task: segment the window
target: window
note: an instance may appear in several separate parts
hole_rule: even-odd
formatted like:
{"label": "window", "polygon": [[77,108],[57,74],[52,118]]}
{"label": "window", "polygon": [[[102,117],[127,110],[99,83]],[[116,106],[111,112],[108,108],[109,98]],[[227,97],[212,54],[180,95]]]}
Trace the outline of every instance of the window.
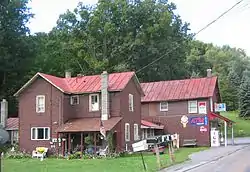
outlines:
{"label": "window", "polygon": [[44,113],[45,111],[45,96],[43,95],[40,95],[36,96],[36,112],[39,113]]}
{"label": "window", "polygon": [[188,101],[188,112],[191,113],[198,113],[197,108],[197,101]]}
{"label": "window", "polygon": [[131,94],[129,94],[129,111],[134,111],[134,104],[133,95]]}
{"label": "window", "polygon": [[160,111],[168,111],[168,102],[164,101],[166,102],[160,102]]}
{"label": "window", "polygon": [[79,103],[79,96],[77,95],[73,96],[71,96],[70,103],[72,105],[80,104]]}
{"label": "window", "polygon": [[134,124],[134,140],[136,140],[134,141],[139,140],[139,135],[138,124]]}
{"label": "window", "polygon": [[49,140],[50,138],[50,131],[49,127],[34,127],[32,128],[31,129],[31,140]]}
{"label": "window", "polygon": [[90,108],[89,106],[90,111],[98,111],[99,109],[99,95],[97,94],[91,94],[89,97],[89,104]]}
{"label": "window", "polygon": [[127,122],[125,125],[125,141],[130,141],[130,126]]}

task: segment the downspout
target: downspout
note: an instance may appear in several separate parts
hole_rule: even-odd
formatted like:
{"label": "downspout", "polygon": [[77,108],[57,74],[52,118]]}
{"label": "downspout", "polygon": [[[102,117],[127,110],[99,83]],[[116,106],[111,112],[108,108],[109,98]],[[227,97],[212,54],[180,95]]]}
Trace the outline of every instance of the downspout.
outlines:
{"label": "downspout", "polygon": [[50,95],[50,113],[49,111],[50,115],[50,141],[52,138],[52,131],[53,133],[52,126],[52,87],[53,87],[51,84]]}

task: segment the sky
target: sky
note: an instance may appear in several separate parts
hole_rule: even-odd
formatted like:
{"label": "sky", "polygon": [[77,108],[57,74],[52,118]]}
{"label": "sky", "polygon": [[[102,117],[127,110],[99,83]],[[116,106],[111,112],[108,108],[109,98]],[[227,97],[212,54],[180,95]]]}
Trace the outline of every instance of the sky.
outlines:
{"label": "sky", "polygon": [[[215,44],[219,46],[226,45],[230,45],[231,47],[242,48],[250,55],[250,24],[249,20],[250,16],[250,0],[244,0],[240,4],[212,25],[206,29],[196,36],[196,39],[204,42],[211,43]],[[177,5],[177,12],[181,17],[185,21],[190,23],[190,28],[193,33],[198,31],[212,21],[239,1],[240,0],[169,0]],[[31,33],[40,32],[49,32],[55,25],[56,27],[56,22],[60,14],[64,13],[67,9],[72,10],[77,6],[78,2],[83,2],[84,4],[91,5],[95,4],[98,0],[33,0],[29,4],[35,16],[28,25],[30,27]]]}

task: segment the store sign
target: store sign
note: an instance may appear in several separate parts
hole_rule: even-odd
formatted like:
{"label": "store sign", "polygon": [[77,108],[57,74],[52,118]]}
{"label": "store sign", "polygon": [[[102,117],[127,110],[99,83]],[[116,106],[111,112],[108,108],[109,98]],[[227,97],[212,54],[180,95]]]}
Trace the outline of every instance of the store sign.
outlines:
{"label": "store sign", "polygon": [[207,116],[203,116],[205,117],[191,117],[189,123],[194,126],[203,126],[208,125],[208,120]]}
{"label": "store sign", "polygon": [[181,118],[181,122],[183,126],[183,128],[186,128],[186,126],[188,122],[188,117],[185,115],[184,114]]}
{"label": "store sign", "polygon": [[226,104],[224,103],[218,103],[220,104],[215,103],[215,112],[225,112],[226,110]]}
{"label": "store sign", "polygon": [[207,114],[207,111],[206,102],[199,102],[198,105],[199,114]]}

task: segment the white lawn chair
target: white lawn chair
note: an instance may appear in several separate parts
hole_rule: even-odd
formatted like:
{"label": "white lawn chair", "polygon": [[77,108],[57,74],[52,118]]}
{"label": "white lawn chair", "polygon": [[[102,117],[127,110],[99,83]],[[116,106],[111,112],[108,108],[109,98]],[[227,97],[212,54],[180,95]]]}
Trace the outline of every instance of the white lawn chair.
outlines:
{"label": "white lawn chair", "polygon": [[38,149],[37,147],[35,151],[34,149],[32,152],[32,158],[36,158],[34,157],[38,158],[42,158],[42,159],[46,156],[48,149],[49,148],[44,148],[44,152],[42,153],[36,150]]}
{"label": "white lawn chair", "polygon": [[99,155],[102,156],[106,157],[107,154],[106,154],[108,147],[107,145],[105,148],[106,149],[100,149],[99,151]]}

